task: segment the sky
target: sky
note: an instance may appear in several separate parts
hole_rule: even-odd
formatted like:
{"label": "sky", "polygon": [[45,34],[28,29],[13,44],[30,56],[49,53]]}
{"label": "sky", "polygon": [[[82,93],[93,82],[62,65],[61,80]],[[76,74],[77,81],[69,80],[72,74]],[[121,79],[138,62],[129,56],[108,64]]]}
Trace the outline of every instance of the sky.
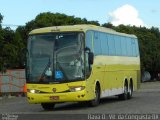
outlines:
{"label": "sky", "polygon": [[107,23],[109,22],[116,26],[120,24],[129,25],[141,26],[150,27],[152,26],[160,28],[160,0],[0,0],[0,12],[3,16],[2,26],[3,25],[24,25],[28,22],[34,19],[39,13],[46,12],[59,13],[63,13],[67,15],[83,18],[85,18],[88,20],[93,20],[97,21],[101,24]]}

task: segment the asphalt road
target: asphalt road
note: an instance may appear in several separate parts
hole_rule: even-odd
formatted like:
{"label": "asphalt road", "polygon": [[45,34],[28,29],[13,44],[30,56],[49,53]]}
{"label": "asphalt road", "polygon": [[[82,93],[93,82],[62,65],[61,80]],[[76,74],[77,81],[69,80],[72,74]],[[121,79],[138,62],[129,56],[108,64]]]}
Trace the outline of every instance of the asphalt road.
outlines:
{"label": "asphalt road", "polygon": [[35,119],[39,120],[41,119],[45,120],[52,119],[60,120],[61,119],[65,120],[86,119],[110,119],[110,117],[106,116],[105,115],[105,114],[109,115],[122,114],[160,114],[160,82],[158,81],[156,82],[151,82],[143,83],[141,84],[141,88],[133,94],[133,98],[129,100],[124,101],[120,100],[116,97],[109,97],[101,100],[101,102],[99,106],[95,107],[88,107],[84,104],[74,103],[68,103],[58,104],[56,105],[54,110],[50,111],[47,111],[43,110],[39,104],[28,104],[28,103],[25,97],[2,98],[0,100],[0,112],[1,114],[0,119],[4,120],[8,117],[6,120],[9,120],[9,118],[15,119],[15,120],[24,119],[28,120],[31,119],[35,120]]}

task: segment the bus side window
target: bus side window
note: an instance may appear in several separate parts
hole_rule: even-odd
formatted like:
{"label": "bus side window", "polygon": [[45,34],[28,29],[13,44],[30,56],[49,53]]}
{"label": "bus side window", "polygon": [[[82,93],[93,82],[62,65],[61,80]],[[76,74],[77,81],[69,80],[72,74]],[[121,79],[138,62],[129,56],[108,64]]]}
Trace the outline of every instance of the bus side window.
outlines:
{"label": "bus side window", "polygon": [[118,56],[121,56],[122,52],[121,45],[121,37],[117,35],[115,37],[114,35],[115,45],[116,54],[114,55]]}
{"label": "bus side window", "polygon": [[[85,63],[86,69],[85,67],[86,71],[86,77],[88,78],[90,76],[91,70],[91,62],[90,58],[91,60],[90,56],[91,58],[90,53],[93,53],[89,50],[91,49],[87,47],[85,49],[85,55],[86,59]],[[93,63],[92,62],[92,64],[93,64]]]}
{"label": "bus side window", "polygon": [[89,56],[89,52],[92,52],[93,50],[92,46],[93,42],[92,40],[94,39],[94,34],[93,33],[95,32],[91,31],[87,31],[86,34],[86,43],[85,47],[86,45],[85,52],[85,67],[86,73],[85,74],[87,75],[85,75],[87,79],[90,75],[91,71],[91,65],[90,65],[88,60]]}
{"label": "bus side window", "polygon": [[108,45],[108,41],[107,34],[103,33],[101,33],[100,35],[101,49],[102,49],[101,52],[102,50],[102,55],[108,55],[109,53],[109,52],[108,48],[109,50]]}
{"label": "bus side window", "polygon": [[110,34],[108,34],[108,41],[109,51],[109,55],[114,56],[116,52],[115,49],[115,44],[114,35]]}
{"label": "bus side window", "polygon": [[127,56],[127,42],[126,37],[121,37],[121,46],[122,54],[121,52],[122,56]]}
{"label": "bus side window", "polygon": [[101,43],[100,34],[99,32],[94,32],[94,51],[95,55],[101,55],[102,53]]}

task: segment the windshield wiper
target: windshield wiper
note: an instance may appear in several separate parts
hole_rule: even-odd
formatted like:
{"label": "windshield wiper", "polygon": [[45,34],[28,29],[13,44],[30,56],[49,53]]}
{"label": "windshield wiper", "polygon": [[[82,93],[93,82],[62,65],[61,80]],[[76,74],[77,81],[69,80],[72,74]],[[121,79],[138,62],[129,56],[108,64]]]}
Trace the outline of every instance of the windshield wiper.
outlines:
{"label": "windshield wiper", "polygon": [[68,78],[65,72],[59,62],[56,62],[59,67],[59,68],[63,73],[64,77],[68,82]]}
{"label": "windshield wiper", "polygon": [[45,73],[50,66],[51,65],[50,58],[50,56],[47,64],[41,75],[40,80],[41,81],[45,80],[44,79],[43,77],[45,76]]}

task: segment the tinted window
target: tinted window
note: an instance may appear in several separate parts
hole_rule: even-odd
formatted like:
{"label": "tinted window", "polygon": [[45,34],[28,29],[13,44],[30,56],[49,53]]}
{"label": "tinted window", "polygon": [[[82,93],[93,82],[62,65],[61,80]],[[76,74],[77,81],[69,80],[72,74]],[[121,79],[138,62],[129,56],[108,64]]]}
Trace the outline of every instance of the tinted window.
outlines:
{"label": "tinted window", "polygon": [[136,49],[135,40],[133,39],[131,39],[131,43],[132,47],[131,46],[132,52],[132,56],[136,56]]}
{"label": "tinted window", "polygon": [[105,33],[100,33],[101,47],[103,56],[104,55],[108,55],[109,53],[108,41],[107,36]]}
{"label": "tinted window", "polygon": [[90,48],[92,50],[90,51],[94,51],[92,49],[92,36],[93,32],[91,31],[87,31],[86,36],[86,46]]}
{"label": "tinted window", "polygon": [[121,45],[121,37],[119,36],[114,36],[115,43],[116,55],[118,56],[122,55],[122,53],[121,50],[122,52]]}
{"label": "tinted window", "polygon": [[[88,31],[86,35],[86,45],[91,48],[92,48],[92,43],[94,47],[94,51],[93,51],[95,55],[102,55],[119,56],[138,56],[139,54],[138,43],[137,39],[123,36],[119,36],[117,35],[111,34],[95,31]],[[92,37],[93,34],[93,38]],[[92,42],[93,39],[93,43]]]}
{"label": "tinted window", "polygon": [[108,37],[108,43],[109,51],[109,55],[115,55],[116,51],[115,50],[115,45],[114,36],[109,34],[107,35]]}
{"label": "tinted window", "polygon": [[136,52],[136,56],[139,56],[139,52],[138,41],[136,38],[135,40]]}
{"label": "tinted window", "polygon": [[132,56],[132,49],[131,38],[127,38],[127,56]]}
{"label": "tinted window", "polygon": [[99,36],[99,33],[98,32],[94,32],[94,51],[95,55],[98,55],[102,53],[101,50],[101,40]]}
{"label": "tinted window", "polygon": [[126,37],[121,37],[121,52],[122,50],[121,55],[123,56],[127,56],[127,42]]}

